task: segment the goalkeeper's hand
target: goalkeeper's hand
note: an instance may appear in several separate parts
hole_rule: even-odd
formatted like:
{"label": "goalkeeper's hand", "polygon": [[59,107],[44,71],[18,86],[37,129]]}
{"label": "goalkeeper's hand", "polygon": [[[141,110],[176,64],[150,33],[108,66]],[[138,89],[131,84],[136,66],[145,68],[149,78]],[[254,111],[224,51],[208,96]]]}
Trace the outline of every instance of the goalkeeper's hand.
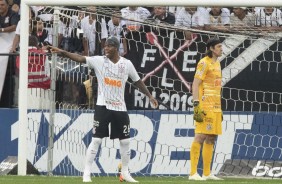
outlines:
{"label": "goalkeeper's hand", "polygon": [[198,122],[203,122],[204,118],[204,116],[207,114],[204,112],[205,111],[201,109],[199,105],[199,101],[195,101],[193,102],[194,110],[194,114],[193,119]]}

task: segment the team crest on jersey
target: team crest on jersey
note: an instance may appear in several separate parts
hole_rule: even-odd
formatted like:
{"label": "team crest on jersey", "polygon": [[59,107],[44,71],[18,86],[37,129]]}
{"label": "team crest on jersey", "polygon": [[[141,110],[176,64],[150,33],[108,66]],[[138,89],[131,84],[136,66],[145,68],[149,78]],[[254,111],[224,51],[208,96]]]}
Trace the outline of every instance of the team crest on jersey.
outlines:
{"label": "team crest on jersey", "polygon": [[207,125],[206,129],[210,131],[211,129],[212,131],[212,124],[207,124]]}
{"label": "team crest on jersey", "polygon": [[123,63],[122,63],[118,65],[118,72],[120,73],[124,73],[125,71],[125,67]]}

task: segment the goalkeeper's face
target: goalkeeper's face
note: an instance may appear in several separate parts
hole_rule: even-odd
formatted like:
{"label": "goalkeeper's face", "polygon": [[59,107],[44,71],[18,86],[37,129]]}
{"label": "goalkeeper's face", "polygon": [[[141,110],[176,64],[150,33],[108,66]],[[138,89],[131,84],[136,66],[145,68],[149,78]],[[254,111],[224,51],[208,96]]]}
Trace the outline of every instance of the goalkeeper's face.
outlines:
{"label": "goalkeeper's face", "polygon": [[220,57],[221,56],[223,51],[222,48],[222,44],[220,43],[218,44],[217,44],[213,47],[211,47],[211,50],[213,54],[213,56],[218,57]]}

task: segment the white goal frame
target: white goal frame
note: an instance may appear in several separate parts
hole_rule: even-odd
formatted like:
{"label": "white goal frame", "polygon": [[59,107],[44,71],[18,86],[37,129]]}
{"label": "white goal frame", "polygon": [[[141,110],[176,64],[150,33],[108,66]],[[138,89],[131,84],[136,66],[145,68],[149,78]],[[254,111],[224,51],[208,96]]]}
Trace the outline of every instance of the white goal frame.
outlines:
{"label": "white goal frame", "polygon": [[188,6],[186,5],[195,6],[234,6],[258,7],[271,6],[282,6],[282,0],[252,0],[248,1],[244,0],[229,1],[223,0],[192,0],[188,1],[178,0],[165,0],[167,1],[159,0],[141,0],[143,1],[129,0],[118,1],[116,0],[78,0],[48,0],[44,1],[36,0],[21,0],[21,23],[20,52],[20,68],[19,95],[19,122],[18,153],[18,175],[26,175],[26,171],[27,165],[26,161],[27,159],[27,141],[26,137],[27,123],[28,122],[27,115],[27,102],[28,70],[28,37],[29,21],[27,17],[29,17],[29,12],[28,7],[31,6],[41,5],[50,6],[63,6],[67,5],[84,6],[88,5],[103,6],[107,5],[114,6],[126,6],[130,5],[143,6],[153,6],[157,5],[174,6]]}

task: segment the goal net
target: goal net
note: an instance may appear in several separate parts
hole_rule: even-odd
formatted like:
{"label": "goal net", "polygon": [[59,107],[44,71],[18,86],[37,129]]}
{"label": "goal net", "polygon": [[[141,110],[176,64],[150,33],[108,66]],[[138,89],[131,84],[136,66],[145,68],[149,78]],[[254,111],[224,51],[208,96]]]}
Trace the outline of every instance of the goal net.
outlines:
{"label": "goal net", "polygon": [[[59,39],[58,46],[69,51],[85,55],[103,54],[102,44],[105,36],[114,35],[120,38],[122,47],[120,54],[131,60],[148,89],[161,103],[157,109],[152,109],[148,98],[131,85],[127,84],[125,97],[131,124],[131,151],[130,172],[134,175],[149,176],[153,175],[162,176],[186,176],[190,171],[190,148],[194,135],[194,129],[191,87],[197,62],[205,55],[205,45],[208,39],[215,36],[219,37],[223,44],[223,55],[220,59],[223,79],[222,97],[223,123],[223,134],[219,136],[215,148],[212,167],[213,173],[225,176],[282,178],[282,130],[281,125],[282,97],[281,84],[282,74],[281,56],[282,44],[280,27],[242,26],[229,24],[220,30],[215,24],[210,30],[176,26],[144,18],[144,11],[123,17],[118,9],[111,7],[98,7],[94,8],[84,7],[46,7],[38,11],[38,16],[44,24],[44,30],[48,32],[47,37],[42,44],[55,44],[54,40]],[[28,107],[27,158],[39,172],[44,173],[50,172],[56,175],[81,176],[83,171],[86,149],[90,142],[92,134],[95,98],[97,94],[97,84],[94,73],[85,66],[58,55],[51,55],[47,50],[45,54],[30,52],[29,69]],[[117,175],[117,167],[120,162],[119,141],[105,138],[93,163],[92,174],[96,176]],[[49,87],[43,88],[40,84],[46,80],[50,80]],[[86,20],[89,27],[85,28],[82,22]],[[31,75],[39,75],[44,78],[36,79]],[[91,23],[90,19],[85,19],[88,15],[95,20]],[[91,99],[86,95],[93,94]],[[39,62],[43,58],[45,64]],[[202,172],[200,160],[200,173]],[[36,86],[30,86],[32,82]],[[126,26],[121,25],[124,21]]]}

